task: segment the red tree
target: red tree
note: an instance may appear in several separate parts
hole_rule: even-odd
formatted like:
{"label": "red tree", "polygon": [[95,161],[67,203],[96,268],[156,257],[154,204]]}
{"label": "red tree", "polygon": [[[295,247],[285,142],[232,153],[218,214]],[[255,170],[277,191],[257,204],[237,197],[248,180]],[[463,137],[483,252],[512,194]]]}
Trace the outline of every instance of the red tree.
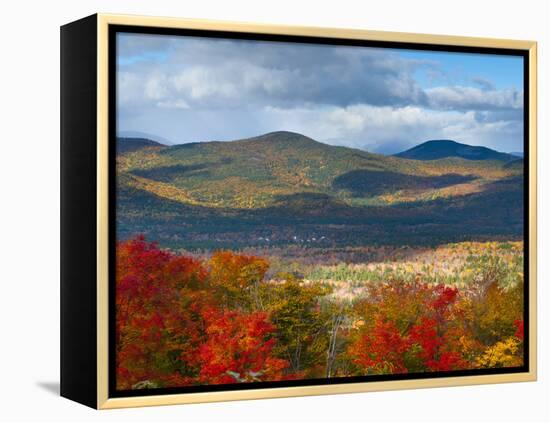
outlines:
{"label": "red tree", "polygon": [[226,297],[217,290],[240,284],[243,276],[256,279],[265,272],[263,262],[253,257],[232,260],[231,272],[224,274],[224,284],[212,283],[212,277],[199,260],[161,250],[156,244],[146,242],[142,236],[132,240],[118,243],[116,262],[116,356],[117,388],[128,389],[137,387],[176,386],[205,383],[234,383],[238,381],[265,380],[275,380],[282,377],[282,370],[288,366],[286,361],[270,357],[275,341],[273,337],[274,329],[266,313],[249,313],[225,310],[218,302]]}
{"label": "red tree", "polygon": [[355,339],[351,344],[348,351],[360,374],[369,373],[403,373],[421,371],[444,371],[463,368],[466,364],[456,346],[456,341],[460,335],[460,328],[453,327],[455,319],[453,306],[456,302],[458,290],[442,285],[432,287],[418,282],[413,283],[392,283],[382,285],[373,291],[367,300],[358,306],[361,314],[365,315],[365,324],[361,326]]}
{"label": "red tree", "polygon": [[246,314],[234,311],[223,311],[213,308],[207,308],[203,314],[207,326],[206,333],[207,337],[206,341],[199,349],[198,360],[200,367],[199,380],[204,383],[234,383],[239,381],[280,380],[283,376],[283,370],[289,366],[287,361],[272,357],[272,351],[276,341],[273,335],[275,330],[266,313],[258,313]]}

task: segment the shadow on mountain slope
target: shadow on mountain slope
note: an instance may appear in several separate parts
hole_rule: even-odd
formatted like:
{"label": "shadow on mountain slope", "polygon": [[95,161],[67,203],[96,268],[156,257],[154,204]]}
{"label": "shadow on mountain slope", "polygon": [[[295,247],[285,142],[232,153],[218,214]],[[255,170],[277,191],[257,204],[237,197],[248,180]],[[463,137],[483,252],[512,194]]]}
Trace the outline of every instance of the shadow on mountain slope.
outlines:
{"label": "shadow on mountain slope", "polygon": [[117,237],[126,238],[142,233],[166,246],[178,248],[238,248],[261,245],[290,245],[305,239],[319,247],[340,247],[360,245],[432,245],[469,240],[506,239],[520,238],[523,233],[523,177],[514,177],[487,184],[485,191],[460,197],[444,198],[428,202],[419,202],[380,207],[363,207],[351,206],[328,195],[309,193],[278,197],[275,206],[259,209],[229,209],[192,206],[161,198],[142,190],[126,187],[118,189]]}
{"label": "shadow on mountain slope", "polygon": [[435,176],[419,176],[387,171],[375,171],[361,169],[348,172],[335,178],[332,186],[336,189],[341,189],[350,191],[355,196],[361,197],[367,195],[372,196],[401,190],[416,189],[427,189],[442,188],[471,181],[477,178],[472,175],[446,174]]}

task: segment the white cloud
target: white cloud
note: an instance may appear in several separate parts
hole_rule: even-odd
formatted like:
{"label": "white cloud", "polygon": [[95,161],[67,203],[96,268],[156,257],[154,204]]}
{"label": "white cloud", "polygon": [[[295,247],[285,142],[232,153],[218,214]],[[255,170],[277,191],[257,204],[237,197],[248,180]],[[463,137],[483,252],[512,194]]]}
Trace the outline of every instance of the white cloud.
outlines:
{"label": "white cloud", "polygon": [[164,99],[168,97],[170,92],[166,79],[165,75],[152,75],[147,79],[146,79],[143,85],[144,87],[144,95],[146,99],[155,100],[159,100]]}
{"label": "white cloud", "polygon": [[485,122],[478,120],[475,112],[445,111],[425,109],[417,106],[394,107],[386,106],[356,105],[347,107],[332,107],[321,110],[303,109],[279,109],[271,108],[272,126],[305,133],[318,140],[338,145],[346,145],[378,152],[395,153],[430,139],[451,139],[473,145],[484,145],[500,150],[508,151],[522,141],[522,123],[504,120]]}
{"label": "white cloud", "polygon": [[432,108],[438,109],[481,110],[508,109],[521,109],[523,106],[523,91],[514,89],[494,90],[483,90],[475,87],[455,86],[437,87],[425,90],[428,100],[428,105]]}
{"label": "white cloud", "polygon": [[[183,100],[193,107],[224,107],[223,100],[230,100],[234,107],[253,104],[296,107],[314,104],[347,106],[353,104],[366,103],[380,105],[419,103],[426,101],[424,92],[413,77],[414,70],[421,66],[434,67],[433,62],[403,59],[393,52],[366,48],[336,47],[302,44],[268,43],[261,45],[256,42],[194,39],[189,37],[184,43],[168,39],[164,51],[171,52],[167,60],[145,62],[147,57],[156,57],[146,50],[139,59],[135,55],[135,46],[129,44],[124,48],[134,53],[118,64],[121,78],[133,78],[141,83],[123,88],[137,90],[132,94],[134,106],[140,107],[139,98],[143,104],[151,104],[149,100]],[[147,40],[156,47],[158,39]]]}
{"label": "white cloud", "polygon": [[163,108],[187,109],[191,108],[190,107],[184,100],[176,100],[174,101],[159,101],[157,104],[158,107]]}

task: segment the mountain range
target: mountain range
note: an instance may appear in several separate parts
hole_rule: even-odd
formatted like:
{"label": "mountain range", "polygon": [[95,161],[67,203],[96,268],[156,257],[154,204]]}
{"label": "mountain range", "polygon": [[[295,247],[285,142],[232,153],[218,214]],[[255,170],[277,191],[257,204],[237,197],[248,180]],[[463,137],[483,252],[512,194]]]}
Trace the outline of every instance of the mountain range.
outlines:
{"label": "mountain range", "polygon": [[486,147],[478,146],[472,146],[464,144],[451,140],[431,140],[423,143],[403,152],[397,154],[394,156],[408,159],[421,160],[435,160],[450,157],[457,157],[469,160],[498,160],[507,162],[518,157],[511,154],[499,152]]}
{"label": "mountain range", "polygon": [[294,132],[278,131],[247,139],[167,145],[143,138],[117,138],[117,230],[122,238],[137,233],[147,233],[167,244],[179,247],[246,246],[267,238],[281,244],[309,236],[339,245],[383,239],[403,243],[427,243],[500,234],[508,236],[520,234],[522,229],[523,161],[517,157],[482,147],[474,147],[448,140],[429,141],[394,156],[384,156],[346,147],[328,145]]}

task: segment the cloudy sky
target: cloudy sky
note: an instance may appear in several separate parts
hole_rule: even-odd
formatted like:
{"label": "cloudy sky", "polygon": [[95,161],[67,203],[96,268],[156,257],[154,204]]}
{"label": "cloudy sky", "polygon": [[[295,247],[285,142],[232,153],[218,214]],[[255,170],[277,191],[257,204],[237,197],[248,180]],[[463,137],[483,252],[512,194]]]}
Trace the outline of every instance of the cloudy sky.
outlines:
{"label": "cloudy sky", "polygon": [[278,130],[295,131],[329,144],[349,146],[382,153],[396,153],[430,139],[451,139],[473,145],[482,145],[506,152],[523,150],[523,65],[520,57],[322,45],[133,34],[117,34],[117,133],[123,136],[146,135],[175,144],[200,141],[240,139]]}

